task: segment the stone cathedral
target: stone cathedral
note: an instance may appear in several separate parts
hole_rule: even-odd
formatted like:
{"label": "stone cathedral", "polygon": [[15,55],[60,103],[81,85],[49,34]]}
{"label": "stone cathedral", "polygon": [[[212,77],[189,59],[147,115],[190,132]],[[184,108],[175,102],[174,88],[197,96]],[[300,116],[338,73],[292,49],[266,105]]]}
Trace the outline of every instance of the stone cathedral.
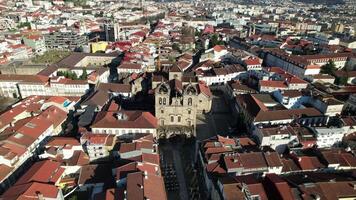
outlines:
{"label": "stone cathedral", "polygon": [[182,70],[176,65],[171,67],[168,73],[168,80],[161,77],[157,77],[153,78],[152,86],[153,86],[155,94],[155,114],[159,124],[158,136],[162,138],[168,138],[175,135],[181,135],[183,134],[188,137],[195,136],[196,128],[196,118],[197,114],[210,112],[212,103],[212,95],[210,89],[204,82],[200,82],[194,77],[184,76]]}

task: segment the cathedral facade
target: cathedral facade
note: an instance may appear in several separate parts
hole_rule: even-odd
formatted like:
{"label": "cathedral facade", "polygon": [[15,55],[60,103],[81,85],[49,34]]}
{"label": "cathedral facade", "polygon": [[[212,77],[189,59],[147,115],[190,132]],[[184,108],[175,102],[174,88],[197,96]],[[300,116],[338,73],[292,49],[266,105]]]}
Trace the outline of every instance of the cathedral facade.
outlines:
{"label": "cathedral facade", "polygon": [[162,80],[151,83],[155,88],[155,114],[159,124],[158,136],[162,138],[168,138],[174,135],[179,135],[183,134],[188,137],[195,136],[196,132],[196,120],[197,114],[211,112],[212,95],[209,88],[205,83],[197,81],[196,78],[186,77],[178,66],[174,66],[169,70],[168,80],[160,79]]}

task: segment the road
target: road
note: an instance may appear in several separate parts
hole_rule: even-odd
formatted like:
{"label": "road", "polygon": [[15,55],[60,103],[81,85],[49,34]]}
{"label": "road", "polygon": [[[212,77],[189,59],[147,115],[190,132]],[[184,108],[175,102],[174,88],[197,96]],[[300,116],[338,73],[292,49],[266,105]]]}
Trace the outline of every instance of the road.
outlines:
{"label": "road", "polygon": [[188,196],[188,192],[186,184],[186,182],[183,169],[184,169],[182,165],[181,159],[179,151],[175,148],[172,148],[173,152],[173,158],[176,171],[177,175],[178,182],[180,187],[179,186],[179,191],[180,199],[183,200],[189,199]]}
{"label": "road", "polygon": [[[183,169],[181,157],[179,148],[180,144],[173,144],[168,141],[166,143],[162,144],[159,145],[160,150],[160,154],[162,157],[162,162],[161,166],[165,167],[166,165],[167,167],[161,171],[172,170],[175,172],[176,176],[176,178],[170,178],[169,180],[165,179],[167,195],[169,200],[182,200],[189,199],[188,196],[188,192],[186,184],[185,177]],[[167,184],[171,183],[178,183],[179,185],[179,189],[177,190],[168,190],[167,185]],[[173,166],[173,169],[169,166]]]}

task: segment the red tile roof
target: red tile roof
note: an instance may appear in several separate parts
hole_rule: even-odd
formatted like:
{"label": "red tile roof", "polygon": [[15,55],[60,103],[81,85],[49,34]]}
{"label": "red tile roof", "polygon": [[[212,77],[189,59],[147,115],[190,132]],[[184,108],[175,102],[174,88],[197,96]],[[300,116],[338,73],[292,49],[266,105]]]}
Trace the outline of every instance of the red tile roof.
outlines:
{"label": "red tile roof", "polygon": [[241,162],[245,170],[246,169],[255,169],[259,168],[259,169],[263,168],[267,168],[267,164],[265,160],[262,152],[251,152],[249,153],[245,153],[239,154],[240,156]]}
{"label": "red tile roof", "polygon": [[10,175],[10,172],[15,168],[11,167],[7,166],[8,165],[0,164],[0,182],[3,182],[6,177]]}
{"label": "red tile roof", "polygon": [[42,76],[38,75],[24,75],[6,74],[0,74],[0,81],[3,82],[18,82],[35,83],[39,83],[44,84],[48,83],[49,78],[47,77]]}
{"label": "red tile roof", "polygon": [[145,37],[146,35],[146,33],[142,31],[140,31],[130,34],[133,35],[141,37]]}
{"label": "red tile roof", "polygon": [[86,132],[82,134],[81,139],[82,143],[86,143],[86,145],[98,145],[113,146],[115,141],[115,137],[114,135],[104,134],[98,134]]}
{"label": "red tile roof", "polygon": [[64,172],[64,168],[61,167],[61,163],[49,160],[43,160],[45,161],[40,161],[31,166],[31,168],[27,170],[25,174],[15,183],[15,185],[19,185],[28,183],[32,182],[51,183],[55,183],[60,179]]}
{"label": "red tile roof", "polygon": [[267,190],[268,192],[270,188],[272,192],[267,194],[273,196],[277,199],[289,200],[293,200],[295,199],[291,188],[286,181],[282,179],[282,178],[275,174],[268,174],[267,173],[266,178],[270,184],[268,184]]}
{"label": "red tile roof", "polygon": [[58,197],[59,190],[56,186],[49,184],[44,183],[30,182],[32,183],[28,183],[20,185],[13,186],[8,189],[1,197],[3,199],[11,200],[12,199],[16,199],[27,200],[39,198],[38,197],[39,194],[43,195],[44,198],[50,198],[54,199]]}
{"label": "red tile roof", "polygon": [[259,59],[257,58],[249,58],[245,60],[244,61],[244,62],[247,66],[252,65],[261,65],[261,63]]}
{"label": "red tile roof", "polygon": [[266,87],[281,88],[286,88],[289,86],[284,82],[286,81],[282,81],[268,80],[261,80],[260,79],[259,84],[262,87]]}
{"label": "red tile roof", "polygon": [[156,175],[152,174],[147,174],[147,179],[145,176],[143,181],[144,185],[144,197],[145,195],[146,199],[150,199],[155,200],[153,199],[162,200],[166,200],[167,198],[163,177],[161,176]]}
{"label": "red tile roof", "polygon": [[212,97],[212,94],[209,87],[207,86],[205,82],[201,81],[199,81],[199,88],[200,92],[204,94],[208,97]]}
{"label": "red tile roof", "polygon": [[63,147],[68,145],[75,146],[80,146],[80,144],[78,140],[76,138],[72,137],[66,137],[59,136],[55,137],[51,137],[48,142],[45,146],[48,147]]}
{"label": "red tile roof", "polygon": [[302,170],[315,170],[326,167],[321,163],[317,157],[313,156],[302,156],[297,159],[299,159],[298,161],[300,166]]}
{"label": "red tile roof", "polygon": [[226,50],[226,47],[222,45],[217,45],[213,47],[214,51],[221,52],[219,51]]}
{"label": "red tile roof", "polygon": [[123,120],[119,120],[114,116],[118,114],[116,113],[118,112],[110,112],[103,111],[99,112],[92,126],[90,127],[95,128],[157,128],[157,120],[152,114],[148,112],[136,111],[120,111],[120,114],[122,114],[124,118]]}
{"label": "red tile roof", "polygon": [[55,129],[57,126],[62,124],[67,118],[67,113],[61,109],[55,106],[50,106],[39,115],[40,116],[44,119],[45,119],[51,122],[51,125],[52,123]]}

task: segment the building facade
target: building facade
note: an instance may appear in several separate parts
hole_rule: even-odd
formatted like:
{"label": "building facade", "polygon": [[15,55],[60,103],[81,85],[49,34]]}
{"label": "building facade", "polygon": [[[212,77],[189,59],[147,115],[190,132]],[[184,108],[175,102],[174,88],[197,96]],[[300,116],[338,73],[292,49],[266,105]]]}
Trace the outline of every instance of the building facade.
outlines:
{"label": "building facade", "polygon": [[[188,137],[195,136],[196,122],[196,115],[200,112],[209,112],[211,108],[211,95],[209,95],[210,91],[208,87],[199,87],[199,83],[194,83],[190,81],[186,81],[181,70],[178,66],[173,66],[169,73],[169,80],[165,82],[162,80],[155,89],[155,111],[159,126],[158,135],[160,137],[169,137],[173,135],[179,135],[183,134]],[[202,93],[208,94],[207,96],[203,95],[198,95]]]}

